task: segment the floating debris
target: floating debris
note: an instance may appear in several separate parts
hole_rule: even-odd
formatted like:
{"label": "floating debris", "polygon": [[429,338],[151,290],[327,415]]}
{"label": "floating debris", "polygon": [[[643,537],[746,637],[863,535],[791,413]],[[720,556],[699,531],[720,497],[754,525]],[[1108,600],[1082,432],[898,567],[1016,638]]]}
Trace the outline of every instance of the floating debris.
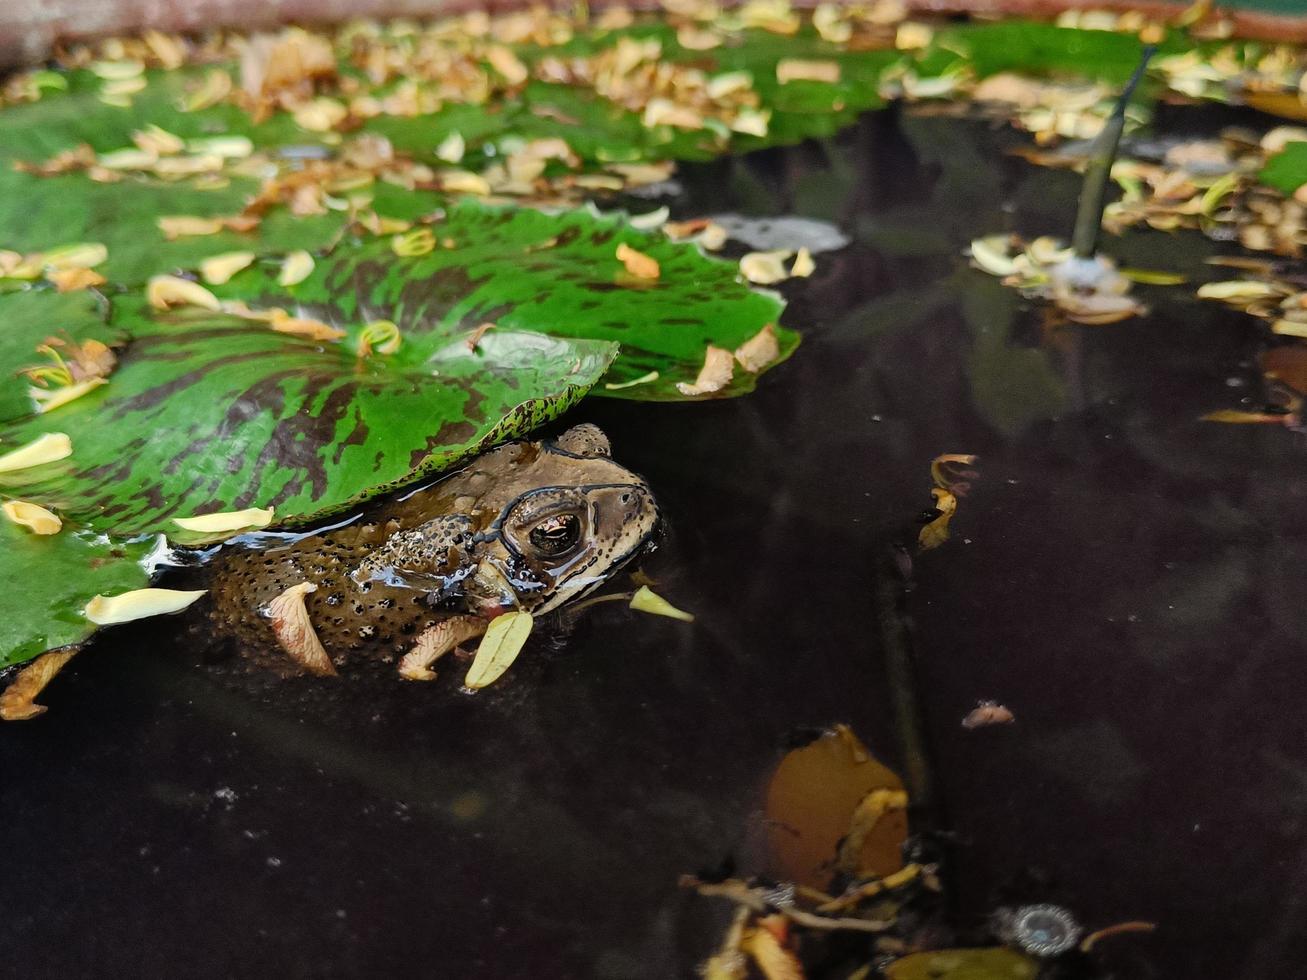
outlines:
{"label": "floating debris", "polygon": [[982,727],[1001,724],[1010,724],[1015,722],[1015,716],[1009,709],[995,701],[989,700],[981,700],[975,708],[964,717],[961,723],[962,727],[969,730]]}

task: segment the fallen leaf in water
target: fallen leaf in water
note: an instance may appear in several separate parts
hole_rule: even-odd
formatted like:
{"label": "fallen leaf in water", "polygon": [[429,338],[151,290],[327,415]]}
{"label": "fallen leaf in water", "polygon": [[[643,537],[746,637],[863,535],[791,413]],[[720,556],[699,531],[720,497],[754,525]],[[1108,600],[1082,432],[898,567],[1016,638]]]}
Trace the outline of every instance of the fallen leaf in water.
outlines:
{"label": "fallen leaf in water", "polygon": [[166,310],[177,306],[190,305],[218,312],[222,307],[215,295],[199,283],[173,276],[161,275],[150,279],[147,285],[147,298],[151,307],[158,310]]}
{"label": "fallen leaf in water", "polygon": [[967,730],[998,724],[1007,724],[1015,722],[1015,716],[1009,709],[995,701],[983,700],[978,703],[977,707],[967,714],[961,722],[962,726]]}
{"label": "fallen leaf in water", "polygon": [[933,487],[931,492],[935,499],[935,508],[939,513],[928,523],[919,530],[919,545],[922,550],[930,550],[943,544],[949,537],[949,524],[957,506],[957,499],[953,493],[940,487]]}
{"label": "fallen leaf in water", "polygon": [[0,473],[8,473],[64,459],[72,454],[72,445],[69,436],[63,433],[47,433],[20,447],[0,455]]}
{"label": "fallen leaf in water", "polygon": [[172,522],[185,530],[202,533],[222,533],[251,528],[263,528],[270,524],[275,513],[272,508],[263,509],[254,508],[237,511],[218,512],[187,518],[174,518]]}
{"label": "fallen leaf in water", "polygon": [[1285,425],[1290,423],[1294,417],[1288,414],[1266,413],[1229,409],[1223,409],[1210,412],[1200,416],[1200,421],[1206,421],[1237,424],[1276,424]]}
{"label": "fallen leaf in water", "polygon": [[849,823],[847,834],[840,843],[837,860],[838,869],[849,876],[858,877],[864,875],[863,856],[866,842],[886,815],[892,812],[906,809],[908,801],[907,793],[900,789],[878,788],[865,795],[857,806]]}
{"label": "fallen leaf in water", "polygon": [[658,262],[650,256],[636,250],[624,243],[620,243],[616,249],[616,257],[623,265],[628,273],[640,279],[655,280],[660,277],[660,268]]}
{"label": "fallen leaf in water", "polygon": [[779,356],[780,351],[774,324],[767,324],[757,334],[735,350],[734,357],[746,371],[756,374],[770,364]]}
{"label": "fallen leaf in water", "polygon": [[285,590],[267,605],[265,611],[279,644],[292,660],[310,673],[320,676],[335,676],[336,670],[315,632],[305,604],[305,596],[316,591],[318,587],[311,583],[302,583]]}
{"label": "fallen leaf in water", "polygon": [[795,954],[783,945],[772,932],[764,928],[754,928],[745,932],[739,947],[754,960],[766,980],[804,980],[805,975],[801,964]]}
{"label": "fallen leaf in water", "polygon": [[635,593],[630,600],[630,608],[647,613],[676,619],[686,622],[693,622],[695,618],[692,614],[674,607],[665,599],[655,593],[647,586],[642,585]]}
{"label": "fallen leaf in water", "polygon": [[[824,890],[834,874],[841,843],[848,837],[856,814],[875,791],[903,792],[902,782],[894,772],[881,764],[846,726],[838,726],[807,745],[789,752],[778,766],[768,786],[765,805],[770,870],[775,877]],[[866,824],[856,856],[850,851],[848,856],[861,873],[883,877],[902,869],[901,847],[907,836],[907,814],[900,806],[884,810],[877,819]]]}
{"label": "fallen leaf in water", "polygon": [[153,588],[146,588],[123,593],[114,596],[98,595],[89,602],[84,609],[85,618],[98,625],[113,625],[180,611],[188,607],[205,594],[206,590],[187,591]]}
{"label": "fallen leaf in water", "polygon": [[733,376],[734,357],[730,351],[710,345],[707,349],[704,363],[694,383],[690,385],[679,381],[676,386],[681,393],[690,396],[715,393],[729,384]]}
{"label": "fallen leaf in water", "polygon": [[498,679],[516,660],[529,636],[533,626],[533,618],[529,612],[513,611],[499,616],[492,620],[479,647],[463,683],[469,689],[476,690],[486,687]]}
{"label": "fallen leaf in water", "polygon": [[1,508],[6,517],[14,523],[27,528],[34,533],[40,535],[54,535],[62,529],[62,522],[57,515],[43,507],[29,502],[11,500],[5,502]]}
{"label": "fallen leaf in water", "polygon": [[35,699],[53,678],[76,653],[76,649],[47,652],[22,669],[0,695],[0,720],[9,721],[29,720],[48,710],[43,706],[35,703]]}
{"label": "fallen leaf in water", "polygon": [[199,265],[200,273],[205,282],[211,285],[219,285],[228,282],[233,275],[251,265],[255,258],[255,253],[248,251],[237,251],[212,256],[201,261]]}
{"label": "fallen leaf in water", "polygon": [[1033,980],[1039,972],[1038,963],[1025,955],[1003,947],[969,949],[951,949],[914,953],[890,963],[884,970],[884,975],[890,980]]}

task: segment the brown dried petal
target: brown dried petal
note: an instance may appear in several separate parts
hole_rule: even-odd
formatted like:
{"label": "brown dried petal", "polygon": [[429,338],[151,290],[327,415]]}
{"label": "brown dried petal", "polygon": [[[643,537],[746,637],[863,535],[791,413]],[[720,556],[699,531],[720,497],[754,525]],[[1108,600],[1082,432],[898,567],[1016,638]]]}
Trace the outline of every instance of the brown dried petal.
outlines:
{"label": "brown dried petal", "polygon": [[29,720],[48,710],[43,706],[35,703],[35,699],[53,678],[76,653],[76,648],[46,653],[22,669],[0,696],[0,720],[9,721]]}
{"label": "brown dried petal", "polygon": [[269,603],[265,610],[279,644],[292,659],[307,671],[318,676],[335,676],[336,670],[314,630],[305,603],[305,595],[316,591],[317,587],[310,583],[302,583],[287,589]]}

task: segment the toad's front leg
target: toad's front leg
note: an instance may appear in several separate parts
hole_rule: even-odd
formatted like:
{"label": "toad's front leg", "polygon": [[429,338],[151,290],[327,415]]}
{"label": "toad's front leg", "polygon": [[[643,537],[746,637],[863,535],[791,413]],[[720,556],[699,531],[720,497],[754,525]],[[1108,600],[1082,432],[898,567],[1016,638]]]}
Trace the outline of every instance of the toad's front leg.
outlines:
{"label": "toad's front leg", "polygon": [[490,623],[478,615],[458,615],[442,621],[430,627],[418,636],[413,646],[402,658],[399,665],[400,676],[407,680],[430,681],[438,676],[429,668],[435,661],[464,642],[483,635]]}

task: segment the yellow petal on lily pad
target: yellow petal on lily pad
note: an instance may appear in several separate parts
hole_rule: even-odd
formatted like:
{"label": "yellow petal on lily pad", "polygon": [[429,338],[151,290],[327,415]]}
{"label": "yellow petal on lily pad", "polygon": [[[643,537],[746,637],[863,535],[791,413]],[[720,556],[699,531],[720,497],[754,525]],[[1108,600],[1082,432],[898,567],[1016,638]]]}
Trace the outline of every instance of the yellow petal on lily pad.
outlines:
{"label": "yellow petal on lily pad", "polygon": [[704,363],[694,383],[690,384],[678,382],[676,386],[681,393],[688,396],[695,396],[715,393],[728,385],[732,379],[734,368],[734,357],[730,351],[710,345],[706,349]]}
{"label": "yellow petal on lily pad", "polygon": [[0,455],[0,473],[7,473],[61,460],[71,455],[72,445],[69,436],[63,433],[47,433],[19,448]]}
{"label": "yellow petal on lily pad", "polygon": [[779,357],[780,349],[774,325],[769,323],[762,328],[759,332],[734,351],[734,357],[746,371],[756,374]]}
{"label": "yellow petal on lily pad", "polygon": [[220,285],[229,281],[231,277],[251,264],[255,258],[255,253],[250,251],[235,251],[219,254],[202,260],[199,266],[201,275],[205,282],[211,285]]}
{"label": "yellow petal on lily pad", "polygon": [[35,404],[36,413],[48,413],[79,398],[95,388],[108,383],[106,378],[97,377],[67,386],[50,389],[29,387],[29,392]]}
{"label": "yellow petal on lily pad", "polygon": [[199,283],[173,276],[161,275],[150,279],[147,286],[147,298],[151,307],[160,310],[166,310],[176,306],[189,305],[205,308],[216,312],[220,310],[220,302],[211,292]]}
{"label": "yellow petal on lily pad", "polygon": [[483,688],[497,680],[517,658],[532,630],[533,618],[529,612],[517,611],[500,615],[493,620],[486,632],[464,681],[465,687],[475,690]]}
{"label": "yellow petal on lily pad", "polygon": [[304,250],[297,250],[288,254],[283,261],[278,277],[278,284],[282,286],[292,286],[303,282],[312,272],[315,266],[314,260],[311,254]]}
{"label": "yellow petal on lily pad", "polygon": [[8,519],[14,523],[27,528],[34,533],[40,535],[54,535],[62,529],[62,522],[58,516],[45,508],[29,502],[12,500],[4,503],[0,508]]}
{"label": "yellow petal on lily pad", "polygon": [[43,254],[43,262],[46,268],[55,270],[76,269],[88,269],[103,263],[108,257],[108,249],[103,243],[77,243],[56,248]]}
{"label": "yellow petal on lily pad", "polygon": [[113,625],[164,614],[174,613],[185,609],[205,594],[207,590],[187,591],[151,588],[130,591],[114,596],[98,595],[87,604],[83,611],[86,618],[97,625]]}
{"label": "yellow petal on lily pad", "polygon": [[680,609],[674,606],[646,586],[641,586],[635,593],[630,601],[630,608],[650,614],[663,616],[686,622],[693,622],[695,618],[693,614]]}
{"label": "yellow petal on lily pad", "polygon": [[250,528],[261,528],[270,525],[274,515],[274,509],[252,508],[238,511],[220,512],[186,518],[174,518],[173,523],[186,530],[201,533],[221,533]]}

